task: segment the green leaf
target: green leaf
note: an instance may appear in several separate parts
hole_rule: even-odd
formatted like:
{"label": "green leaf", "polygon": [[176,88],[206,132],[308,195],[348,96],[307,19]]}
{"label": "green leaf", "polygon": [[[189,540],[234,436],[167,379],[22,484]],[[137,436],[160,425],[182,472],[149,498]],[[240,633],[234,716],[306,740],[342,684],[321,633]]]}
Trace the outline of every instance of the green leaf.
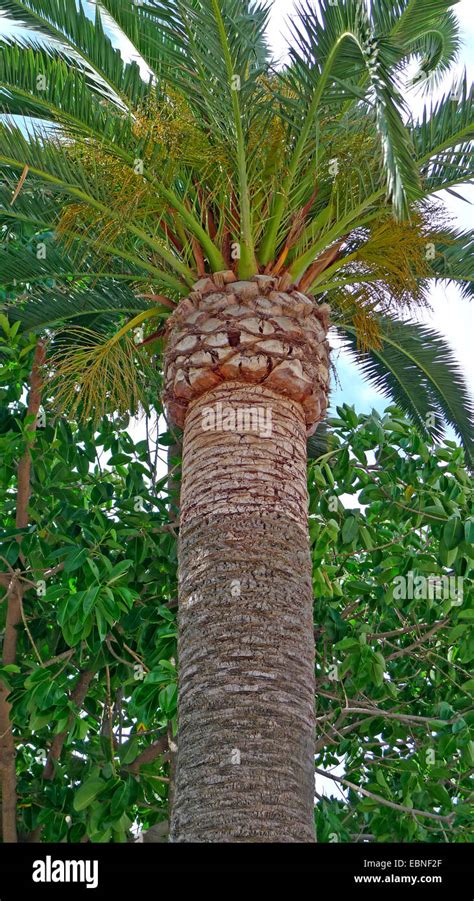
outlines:
{"label": "green leaf", "polygon": [[114,820],[120,818],[127,808],[130,792],[130,786],[127,781],[120,784],[117,788],[112,797],[110,809],[111,815]]}
{"label": "green leaf", "polygon": [[107,586],[117,581],[129,571],[134,565],[133,561],[129,559],[126,559],[114,565],[110,573],[107,582]]}
{"label": "green leaf", "polygon": [[98,778],[92,777],[84,782],[76,792],[74,796],[73,806],[76,811],[81,811],[89,807],[107,786],[105,782]]}
{"label": "green leaf", "polygon": [[121,761],[125,765],[132,763],[138,755],[139,740],[137,735],[132,735],[131,737],[120,750]]}
{"label": "green leaf", "polygon": [[465,522],[465,539],[466,543],[470,544],[474,544],[474,518],[470,517]]}
{"label": "green leaf", "polygon": [[99,636],[101,641],[105,641],[104,640],[107,634],[108,629],[108,625],[106,620],[101,610],[97,607],[95,611],[95,615]]}
{"label": "green leaf", "polygon": [[83,602],[83,609],[86,616],[90,613],[94,606],[100,592],[100,586],[93,586],[84,593]]}
{"label": "green leaf", "polygon": [[108,463],[112,466],[125,464],[130,463],[132,458],[128,455],[123,453],[117,453],[110,457]]}
{"label": "green leaf", "polygon": [[359,528],[359,524],[357,518],[350,515],[345,521],[342,530],[342,538],[343,544],[349,544],[353,542],[357,536]]}
{"label": "green leaf", "polygon": [[345,650],[352,647],[359,647],[359,641],[355,638],[347,637],[336,643],[335,648],[339,650]]}
{"label": "green leaf", "polygon": [[389,787],[383,772],[381,769],[377,769],[375,775],[376,780],[378,784],[388,792],[389,792]]}
{"label": "green leaf", "polygon": [[[412,420],[426,437],[440,439],[443,433],[442,424],[444,418],[462,439],[468,461],[474,458],[474,439],[472,425],[472,399],[458,362],[445,339],[432,329],[426,326],[392,317],[378,317],[377,323],[381,333],[382,346],[361,354],[357,347],[356,327],[350,323],[338,327],[348,352],[367,380],[385,396],[389,396]],[[433,428],[426,425],[434,421]]]}
{"label": "green leaf", "polygon": [[67,574],[80,568],[87,559],[89,555],[89,548],[74,548],[67,556],[64,562],[64,570]]}
{"label": "green leaf", "polygon": [[457,547],[464,540],[464,527],[460,518],[456,517],[451,517],[445,525],[443,529],[443,541],[447,549],[451,550]]}
{"label": "green leaf", "polygon": [[445,808],[451,809],[452,805],[451,799],[446,789],[442,785],[434,783],[431,783],[429,787],[430,793],[435,800]]}
{"label": "green leaf", "polygon": [[170,719],[176,714],[177,694],[178,691],[176,683],[171,683],[159,692],[159,705],[165,715]]}
{"label": "green leaf", "polygon": [[57,621],[61,627],[70,626],[82,605],[83,599],[83,592],[72,592],[68,593],[64,592],[65,596],[59,602],[57,610]]}
{"label": "green leaf", "polygon": [[450,567],[455,561],[457,557],[458,551],[458,547],[454,547],[453,549],[449,550],[443,540],[442,542],[441,540],[439,549],[440,559],[441,563],[445,566]]}

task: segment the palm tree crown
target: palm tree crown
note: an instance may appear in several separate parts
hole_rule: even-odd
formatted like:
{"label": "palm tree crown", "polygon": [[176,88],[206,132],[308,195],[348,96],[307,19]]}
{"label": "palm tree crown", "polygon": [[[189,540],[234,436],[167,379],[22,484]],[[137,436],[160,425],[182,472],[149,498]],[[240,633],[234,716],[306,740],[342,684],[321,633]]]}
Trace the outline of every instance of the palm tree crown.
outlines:
{"label": "palm tree crown", "polygon": [[[361,0],[302,0],[296,10],[287,65],[277,67],[266,45],[269,5],[258,0],[99,0],[93,22],[76,0],[0,0],[0,11],[27,30],[0,42],[0,105],[5,115],[0,128],[0,172],[1,275],[10,315],[26,329],[56,331],[53,359],[62,379],[63,401],[82,383],[81,401],[88,411],[99,378],[105,379],[104,404],[136,403],[137,350],[136,328],[157,339],[144,347],[160,351],[161,327],[173,308],[202,276],[231,269],[243,280],[258,274],[278,275],[301,291],[331,304],[332,322],[368,377],[411,415],[423,431],[439,436],[442,418],[453,425],[469,453],[471,443],[467,392],[455,360],[441,337],[408,317],[427,301],[432,279],[456,280],[466,298],[473,293],[469,260],[474,233],[460,231],[451,224],[439,193],[472,181],[473,92],[465,77],[414,122],[403,99],[411,85],[428,94],[454,63],[460,45],[453,0],[375,0],[370,8]],[[131,42],[140,62],[125,62],[109,37],[110,24]]]}

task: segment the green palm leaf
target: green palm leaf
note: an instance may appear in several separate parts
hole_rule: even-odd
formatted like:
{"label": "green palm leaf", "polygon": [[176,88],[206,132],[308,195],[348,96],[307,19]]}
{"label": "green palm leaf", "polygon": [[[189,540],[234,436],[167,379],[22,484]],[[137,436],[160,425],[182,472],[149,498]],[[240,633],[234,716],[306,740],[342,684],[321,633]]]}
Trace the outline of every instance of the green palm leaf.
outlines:
{"label": "green palm leaf", "polygon": [[[124,284],[110,279],[105,279],[95,286],[88,283],[72,284],[68,287],[55,286],[42,288],[41,292],[30,293],[25,297],[19,296],[15,301],[4,304],[3,309],[11,322],[20,322],[22,331],[29,332],[44,332],[65,323],[72,325],[92,327],[101,331],[117,322],[120,317],[131,318],[149,308],[150,304],[140,298]],[[166,318],[170,311],[163,310],[162,317]]]}
{"label": "green palm leaf", "polygon": [[173,290],[182,290],[185,285],[192,286],[194,279],[193,273],[163,241],[136,225],[123,221],[119,212],[111,210],[103,193],[98,179],[92,180],[82,165],[76,160],[72,161],[62,152],[61,145],[50,139],[48,144],[41,140],[26,139],[20,129],[6,122],[0,126],[0,163],[21,170],[26,164],[36,178],[70,200],[74,199],[85,204],[107,219],[115,218],[121,229],[138,240],[153,251],[166,268],[162,272],[163,282],[168,284]]}
{"label": "green palm leaf", "polygon": [[86,257],[82,251],[79,262],[72,253],[68,253],[46,234],[38,233],[26,244],[22,242],[7,242],[0,245],[0,271],[3,284],[16,286],[19,291],[28,290],[35,285],[40,290],[54,280],[63,288],[73,283],[88,281],[92,283],[105,280],[109,277],[134,285],[140,285],[150,281],[141,268],[116,256],[110,263],[109,271],[91,253]]}
{"label": "green palm leaf", "polygon": [[[0,103],[3,112],[18,116],[30,117],[63,125],[72,131],[88,135],[96,135],[105,141],[120,140],[121,146],[130,144],[130,122],[125,118],[118,118],[115,106],[101,102],[102,92],[88,70],[72,66],[58,47],[22,46],[3,41],[0,44]],[[143,81],[138,79],[137,84],[142,89],[133,91],[135,103],[142,101],[150,94]]]}
{"label": "green palm leaf", "polygon": [[424,434],[439,439],[443,433],[442,421],[449,423],[462,441],[469,461],[474,458],[473,403],[459,365],[447,341],[435,331],[427,326],[412,322],[380,317],[381,347],[362,353],[358,350],[355,328],[351,325],[338,326],[337,329],[349,354],[369,382],[385,396],[390,397],[417,425]]}
{"label": "green palm leaf", "polygon": [[440,82],[456,60],[461,46],[458,20],[453,12],[450,10],[426,28],[422,35],[410,44],[410,53],[419,57],[420,63],[420,68],[412,83],[424,86],[425,90],[429,91]]}
{"label": "green palm leaf", "polygon": [[444,232],[443,238],[438,242],[436,247],[437,253],[432,265],[438,280],[444,280],[456,284],[464,298],[471,300],[474,296],[474,270],[472,262],[474,254],[474,230],[467,231],[453,230]]}
{"label": "green palm leaf", "polygon": [[[375,109],[375,124],[381,143],[387,190],[397,214],[403,217],[408,214],[408,203],[419,195],[420,189],[418,172],[414,163],[410,138],[403,121],[406,111],[397,82],[396,66],[399,56],[397,49],[388,38],[375,36],[366,8],[356,0],[334,5],[327,0],[320,3],[320,16],[316,16],[313,4],[307,0],[298,6],[298,19],[293,25],[294,46],[290,49],[291,65],[285,76],[286,88],[297,94],[299,103],[294,105],[293,128],[294,149],[287,163],[288,172],[275,199],[269,224],[261,249],[261,259],[264,264],[274,255],[285,210],[298,170],[314,152],[314,139],[317,132],[317,119],[333,84],[348,86],[348,80],[360,81],[362,74],[367,75],[366,98]],[[285,102],[285,94],[280,94],[279,101],[288,108],[287,116],[291,116],[291,107]]]}
{"label": "green palm leaf", "polygon": [[451,90],[429,108],[425,108],[421,121],[410,129],[417,159],[424,173],[424,167],[431,165],[442,154],[455,148],[467,149],[474,138],[474,123],[473,118],[474,90],[472,85],[468,85],[465,73],[460,83],[453,83]]}
{"label": "green palm leaf", "polygon": [[[98,10],[94,22],[88,18],[81,3],[77,6],[76,0],[0,0],[0,11],[13,21],[22,25],[34,33],[46,36],[55,41],[57,52],[67,55],[76,64],[86,68],[90,77],[95,83],[98,90],[122,101],[125,106],[130,102],[136,103],[145,89],[136,63],[124,63],[120,54],[106,34]],[[24,35],[20,41],[26,41]]]}
{"label": "green palm leaf", "polygon": [[430,0],[429,5],[423,0],[396,0],[392,3],[388,0],[382,0],[382,3],[375,4],[376,17],[380,7],[386,12],[387,5],[392,7],[391,24],[391,33],[403,47],[411,45],[425,35],[447,13],[449,9],[457,4],[460,0]]}

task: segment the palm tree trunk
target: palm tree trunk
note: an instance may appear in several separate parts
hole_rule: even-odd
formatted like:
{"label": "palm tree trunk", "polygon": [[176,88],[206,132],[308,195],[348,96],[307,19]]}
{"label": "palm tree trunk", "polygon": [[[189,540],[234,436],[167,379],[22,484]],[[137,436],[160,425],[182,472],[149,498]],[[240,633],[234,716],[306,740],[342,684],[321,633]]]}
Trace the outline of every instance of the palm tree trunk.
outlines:
{"label": "palm tree trunk", "polygon": [[[303,352],[296,382],[286,360],[264,358],[264,378],[257,383],[239,378],[226,380],[223,369],[215,365],[192,378],[179,354],[186,348],[193,352],[189,366],[204,358],[208,332],[227,336],[230,344],[218,360],[228,366],[228,351],[242,353],[248,316],[255,316],[255,296],[251,302],[253,311],[228,302],[226,311],[215,312],[217,294],[202,304],[214,310],[200,318],[189,312],[189,300],[173,322],[167,353],[168,407],[185,410],[180,522],[179,655],[180,688],[176,791],[171,824],[172,841],[314,842],[314,659],[312,575],[307,520],[306,440],[309,414],[323,410],[325,385],[313,390],[309,404],[305,377],[328,363],[324,328],[311,349],[300,324],[290,328],[284,319],[274,320],[282,310],[259,314],[267,324],[258,334],[259,348],[252,348],[253,360],[259,360],[262,350],[279,352],[281,327]],[[183,312],[197,331],[203,331],[197,357],[193,338],[183,325]],[[184,381],[199,386],[199,391],[182,405]],[[235,321],[229,320],[229,309],[241,309],[236,352]],[[322,328],[315,319],[304,328],[313,334]],[[272,327],[277,333],[272,343],[267,339]],[[170,387],[172,383],[181,387],[177,395]]]}

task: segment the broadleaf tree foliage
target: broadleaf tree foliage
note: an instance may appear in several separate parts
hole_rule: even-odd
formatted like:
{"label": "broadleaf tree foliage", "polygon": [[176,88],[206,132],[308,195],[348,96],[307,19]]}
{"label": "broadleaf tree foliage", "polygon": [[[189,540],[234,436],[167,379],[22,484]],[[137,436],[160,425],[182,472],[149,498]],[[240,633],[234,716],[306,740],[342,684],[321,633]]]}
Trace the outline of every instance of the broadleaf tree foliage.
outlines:
{"label": "broadleaf tree foliage", "polygon": [[[158,410],[148,409],[148,438],[132,438],[125,419],[104,417],[98,429],[59,416],[45,394],[42,399],[42,420],[32,442],[24,393],[35,348],[2,319],[1,352],[1,504],[5,514],[0,532],[1,586],[0,612],[5,617],[5,599],[16,582],[22,590],[22,615],[15,663],[0,668],[2,687],[10,692],[18,775],[17,827],[22,840],[116,842],[133,840],[139,829],[166,837],[173,786],[176,731],[176,530],[172,510],[177,488],[169,489],[166,475],[157,481],[155,453],[165,454],[174,436],[154,430]],[[474,546],[472,490],[462,451],[453,441],[431,447],[396,407],[362,416],[345,405],[330,422],[330,449],[309,464],[310,524],[313,570],[317,689],[316,770],[334,781],[333,792],[318,777],[315,818],[320,841],[471,841],[472,823],[469,782],[474,762],[472,662],[474,658],[472,577]],[[19,497],[18,462],[27,446],[32,448],[30,520],[21,530],[15,526]],[[179,458],[173,457],[175,480],[179,483]]]}

